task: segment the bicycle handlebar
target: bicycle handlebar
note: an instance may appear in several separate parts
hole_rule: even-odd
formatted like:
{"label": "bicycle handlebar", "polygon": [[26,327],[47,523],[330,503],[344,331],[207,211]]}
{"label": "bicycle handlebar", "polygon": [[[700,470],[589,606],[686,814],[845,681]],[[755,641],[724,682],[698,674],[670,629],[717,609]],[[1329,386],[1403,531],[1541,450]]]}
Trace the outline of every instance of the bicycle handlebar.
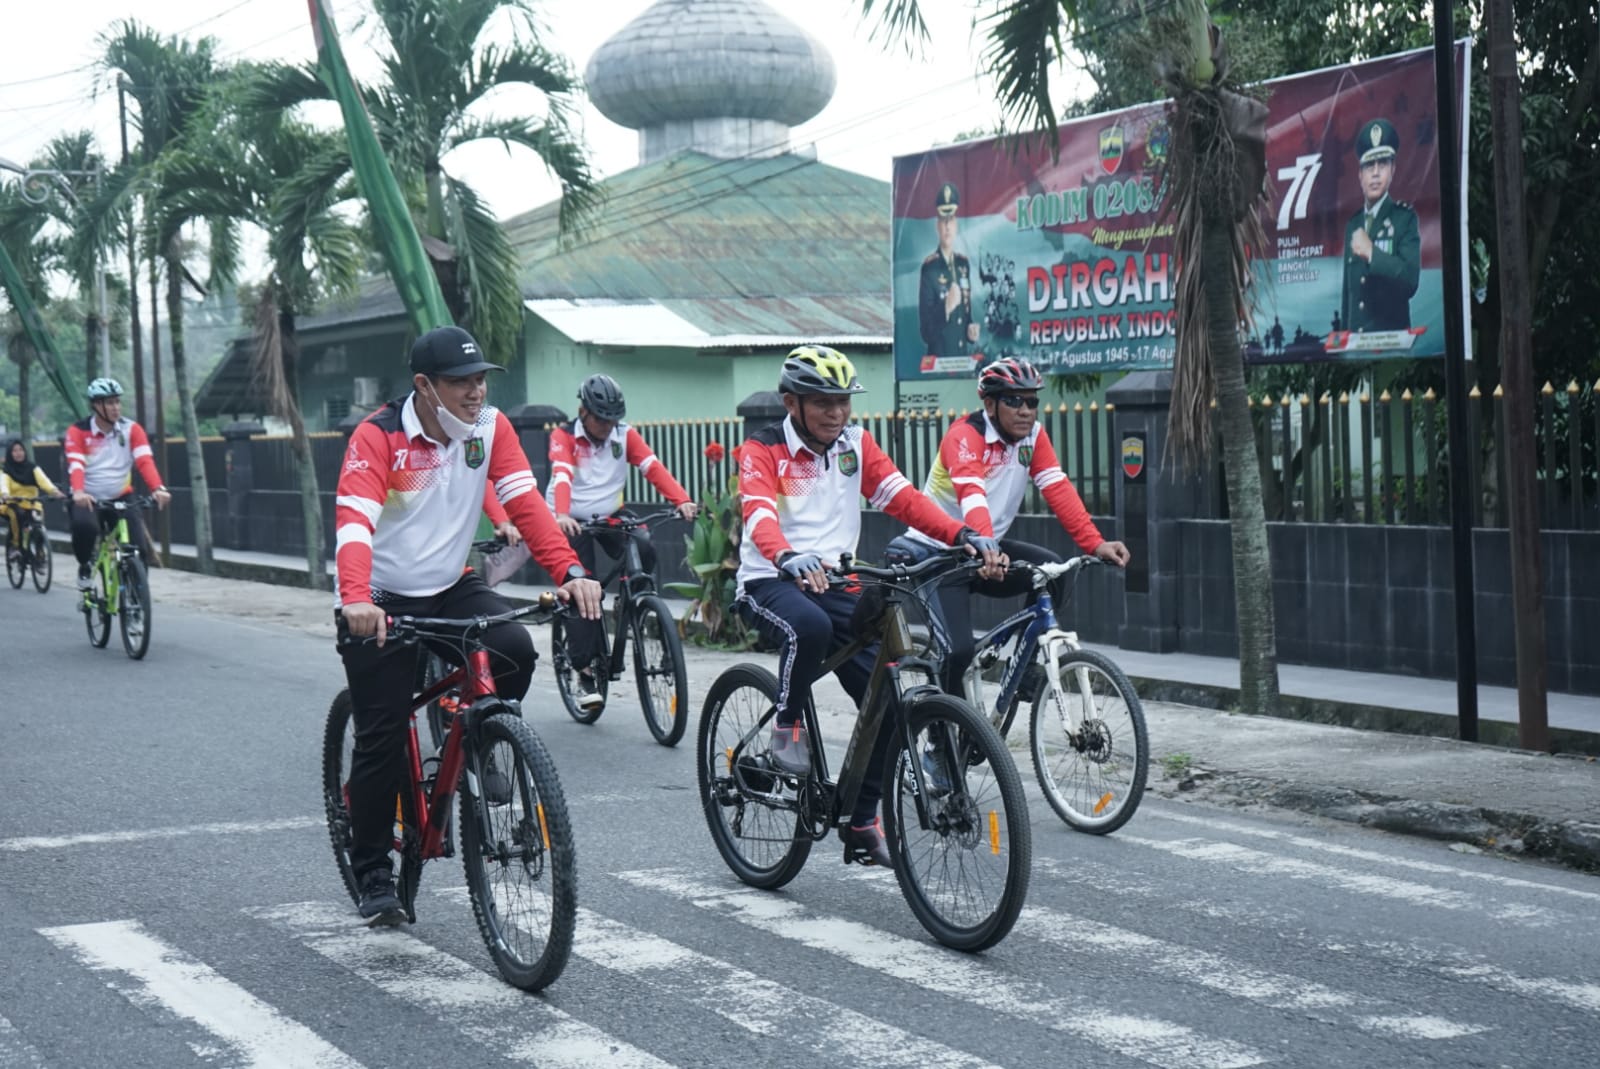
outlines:
{"label": "bicycle handlebar", "polygon": [[476,540],[472,543],[472,549],[484,553],[492,553],[509,546],[509,541],[504,537],[498,535],[492,538]]}
{"label": "bicycle handlebar", "polygon": [[96,508],[119,512],[124,512],[132,508],[147,509],[154,505],[154,498],[149,495],[131,495],[127,497],[108,500],[98,498],[95,503]]}
{"label": "bicycle handlebar", "polygon": [[648,526],[649,524],[679,518],[676,507],[651,513],[640,517],[626,516],[612,516],[582,521],[581,526],[583,530],[592,532],[621,531],[630,531]]}
{"label": "bicycle handlebar", "polygon": [[842,554],[839,561],[839,570],[828,575],[830,586],[845,586],[864,578],[886,583],[902,584],[934,575],[957,570],[976,570],[981,567],[981,560],[967,553],[966,546],[945,548],[914,564],[892,564],[879,567],[854,558],[849,554]]}
{"label": "bicycle handlebar", "polygon": [[[387,640],[409,643],[432,637],[453,641],[465,640],[493,625],[542,614],[540,622],[567,613],[569,609],[551,592],[545,592],[532,604],[512,609],[502,613],[482,615],[470,618],[441,618],[408,616],[386,617]],[[375,642],[376,636],[351,636],[341,616],[339,623],[338,644],[353,645]]]}
{"label": "bicycle handlebar", "polygon": [[1043,581],[1048,582],[1069,574],[1082,568],[1105,563],[1101,558],[1088,554],[1083,554],[1058,563],[1043,563],[1037,564],[1026,561],[1012,561],[1009,567],[1028,572],[1032,572],[1043,577]]}

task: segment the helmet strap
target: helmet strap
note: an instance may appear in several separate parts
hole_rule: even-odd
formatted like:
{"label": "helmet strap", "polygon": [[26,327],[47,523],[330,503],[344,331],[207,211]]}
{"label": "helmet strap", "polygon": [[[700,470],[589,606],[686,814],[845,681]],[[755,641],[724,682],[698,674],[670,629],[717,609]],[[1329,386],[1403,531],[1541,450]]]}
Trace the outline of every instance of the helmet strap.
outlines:
{"label": "helmet strap", "polygon": [[1000,417],[1000,404],[997,395],[991,395],[983,398],[986,416],[1000,438],[1008,444],[1014,444],[1021,440],[1020,436],[1016,437],[1009,435],[1005,430]]}

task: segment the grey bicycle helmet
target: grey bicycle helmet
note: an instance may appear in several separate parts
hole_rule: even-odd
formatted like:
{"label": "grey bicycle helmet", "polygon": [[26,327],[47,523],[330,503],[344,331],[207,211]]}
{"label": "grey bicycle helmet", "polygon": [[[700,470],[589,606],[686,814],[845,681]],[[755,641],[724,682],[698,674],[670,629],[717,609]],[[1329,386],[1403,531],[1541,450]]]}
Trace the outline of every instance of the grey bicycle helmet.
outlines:
{"label": "grey bicycle helmet", "polygon": [[100,377],[90,382],[86,390],[86,397],[90,402],[120,397],[124,392],[120,383],[113,379],[106,377]]}
{"label": "grey bicycle helmet", "polygon": [[585,379],[579,389],[577,396],[583,408],[598,419],[609,421],[621,420],[626,415],[626,406],[620,386],[609,376],[602,374],[594,374]]}
{"label": "grey bicycle helmet", "polygon": [[1041,376],[1035,367],[1026,360],[1008,357],[998,360],[984,368],[979,377],[978,390],[980,397],[989,397],[1009,393],[1039,390],[1042,384]]}
{"label": "grey bicycle helmet", "polygon": [[801,395],[846,395],[864,393],[866,388],[860,384],[851,360],[829,346],[798,346],[788,354],[781,371],[779,385],[780,392]]}

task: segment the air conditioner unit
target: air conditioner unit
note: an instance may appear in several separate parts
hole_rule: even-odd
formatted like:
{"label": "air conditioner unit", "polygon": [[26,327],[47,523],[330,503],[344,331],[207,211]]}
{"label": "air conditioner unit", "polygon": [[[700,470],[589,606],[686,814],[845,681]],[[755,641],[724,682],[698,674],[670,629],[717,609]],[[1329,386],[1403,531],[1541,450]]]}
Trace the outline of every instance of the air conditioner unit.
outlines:
{"label": "air conditioner unit", "polygon": [[355,377],[353,383],[352,404],[359,408],[370,408],[381,404],[380,389],[380,380],[375,377]]}

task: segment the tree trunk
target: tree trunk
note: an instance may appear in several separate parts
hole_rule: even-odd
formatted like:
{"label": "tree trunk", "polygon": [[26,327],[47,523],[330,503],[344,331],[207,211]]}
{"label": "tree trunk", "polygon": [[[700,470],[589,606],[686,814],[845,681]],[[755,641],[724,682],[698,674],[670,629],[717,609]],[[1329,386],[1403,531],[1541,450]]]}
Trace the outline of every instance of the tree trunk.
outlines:
{"label": "tree trunk", "polygon": [[1247,399],[1242,348],[1239,339],[1239,306],[1229,221],[1205,213],[1200,270],[1204,273],[1206,310],[1229,504],[1240,667],[1240,710],[1255,715],[1275,714],[1279,696],[1271,570],[1259,463]]}
{"label": "tree trunk", "polygon": [[174,379],[178,397],[190,472],[197,570],[208,575],[215,573],[208,481],[206,477],[202,445],[187,370],[181,300],[183,274],[181,261],[169,253],[167,260],[167,304]]}
{"label": "tree trunk", "polygon": [[326,571],[323,553],[324,539],[320,493],[311,445],[300,408],[297,376],[298,344],[295,329],[295,317],[291,308],[280,312],[280,349],[289,403],[286,414],[291,430],[291,446],[298,468],[306,552],[308,584],[313,590],[327,589]]}
{"label": "tree trunk", "polygon": [[31,404],[29,378],[30,367],[28,362],[19,362],[18,369],[19,433],[25,443],[32,443],[30,408]]}
{"label": "tree trunk", "polygon": [[86,348],[85,385],[99,376],[98,364],[99,342],[99,335],[102,325],[97,313],[91,312],[85,316],[84,324]]}

